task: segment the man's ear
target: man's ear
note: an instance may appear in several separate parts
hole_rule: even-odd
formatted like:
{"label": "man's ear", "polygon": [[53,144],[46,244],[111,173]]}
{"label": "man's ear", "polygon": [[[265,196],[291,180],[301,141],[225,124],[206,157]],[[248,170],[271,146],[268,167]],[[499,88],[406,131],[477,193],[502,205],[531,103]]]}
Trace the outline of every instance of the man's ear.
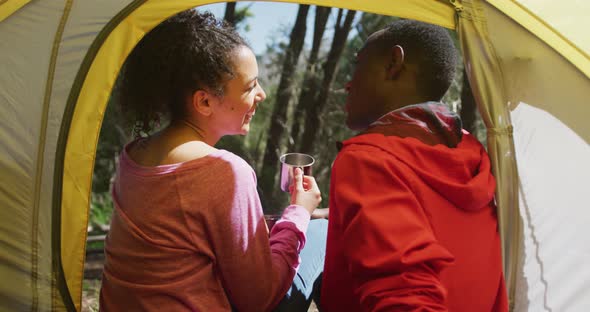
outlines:
{"label": "man's ear", "polygon": [[402,47],[396,44],[390,51],[389,58],[390,63],[388,67],[387,76],[390,79],[397,79],[404,67],[404,51]]}
{"label": "man's ear", "polygon": [[193,93],[192,98],[191,107],[197,112],[205,116],[210,116],[212,112],[211,102],[213,98],[211,94],[204,90],[199,89]]}

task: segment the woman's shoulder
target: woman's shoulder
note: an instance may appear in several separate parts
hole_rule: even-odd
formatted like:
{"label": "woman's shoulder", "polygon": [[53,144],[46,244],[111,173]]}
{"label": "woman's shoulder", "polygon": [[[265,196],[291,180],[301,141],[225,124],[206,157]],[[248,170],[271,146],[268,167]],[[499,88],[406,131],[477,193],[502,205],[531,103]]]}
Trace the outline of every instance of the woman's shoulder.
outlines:
{"label": "woman's shoulder", "polygon": [[252,185],[256,185],[257,181],[256,175],[252,167],[241,157],[229,151],[222,149],[217,149],[202,159],[205,161],[197,162],[187,162],[185,168],[178,168],[182,170],[177,170],[177,174],[184,172],[194,178],[207,181],[211,185],[217,185],[218,189],[212,189],[213,192],[221,191],[226,188],[222,187],[219,190],[219,186],[232,185],[236,187],[248,189]]}
{"label": "woman's shoulder", "polygon": [[137,149],[142,150],[143,154],[150,154],[151,151],[143,145],[140,139],[130,143],[125,147],[121,156],[121,165],[124,166],[126,171],[131,171],[145,175],[150,175],[154,174],[158,175],[175,172],[176,173],[196,173],[194,169],[199,168],[198,172],[210,171],[214,172],[222,170],[234,172],[249,173],[253,173],[252,167],[244,160],[232,152],[207,145],[201,142],[190,142],[169,150],[166,155],[157,157],[153,160],[143,161],[146,157],[138,159],[138,155],[141,156],[141,152],[137,154]]}
{"label": "woman's shoulder", "polygon": [[253,168],[241,157],[225,149],[220,149],[210,146],[202,146],[198,142],[185,145],[180,153],[183,153],[176,156],[176,163],[181,163],[185,168],[196,166],[203,167],[214,173],[217,172],[221,173],[225,171],[241,175],[249,175],[254,173]]}
{"label": "woman's shoulder", "polygon": [[222,149],[217,149],[215,153],[211,156],[217,157],[221,160],[229,164],[229,165],[234,171],[238,171],[244,173],[254,173],[254,171],[250,164],[241,157],[229,151]]}
{"label": "woman's shoulder", "polygon": [[189,142],[180,147],[177,151],[173,151],[177,154],[171,153],[173,158],[172,163],[188,163],[195,160],[203,158],[204,159],[211,158],[219,163],[227,163],[232,167],[240,170],[253,171],[252,167],[241,157],[227,150],[216,148],[205,143],[196,141],[197,142]]}
{"label": "woman's shoulder", "polygon": [[165,148],[165,155],[162,160],[162,164],[175,164],[186,163],[203,158],[208,156],[217,154],[219,150],[203,142],[199,141],[189,141],[181,144],[170,146]]}

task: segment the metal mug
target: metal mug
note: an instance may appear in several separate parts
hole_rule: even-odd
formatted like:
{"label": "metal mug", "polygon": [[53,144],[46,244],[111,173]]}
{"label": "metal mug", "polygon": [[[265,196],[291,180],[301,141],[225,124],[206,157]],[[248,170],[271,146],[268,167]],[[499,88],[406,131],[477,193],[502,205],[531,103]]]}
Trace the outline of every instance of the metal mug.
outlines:
{"label": "metal mug", "polygon": [[313,157],[307,154],[299,153],[287,153],[280,157],[281,166],[280,185],[281,190],[285,192],[289,192],[289,187],[293,181],[295,168],[301,168],[304,175],[311,175],[312,170],[312,166],[315,161]]}

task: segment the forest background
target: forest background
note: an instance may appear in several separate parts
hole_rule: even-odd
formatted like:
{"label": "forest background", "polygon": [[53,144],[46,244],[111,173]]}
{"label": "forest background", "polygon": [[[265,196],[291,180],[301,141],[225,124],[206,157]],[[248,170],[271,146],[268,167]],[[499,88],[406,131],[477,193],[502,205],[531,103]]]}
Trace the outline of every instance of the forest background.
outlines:
{"label": "forest background", "polygon": [[[268,97],[259,107],[251,125],[250,133],[246,136],[229,136],[222,138],[216,147],[228,150],[242,157],[254,168],[258,178],[258,189],[265,213],[278,215],[288,202],[288,194],[280,191],[278,186],[279,156],[287,152],[309,153],[317,160],[312,169],[323,195],[322,207],[329,207],[328,195],[331,165],[337,154],[336,143],[356,135],[344,125],[345,115],[343,108],[346,95],[344,85],[350,78],[354,64],[355,55],[370,34],[398,18],[335,8],[289,4],[281,4],[295,15],[294,23],[277,25],[266,39],[266,48],[257,54],[260,70],[259,79]],[[125,124],[118,104],[111,100],[105,113],[98,143],[93,179],[89,229],[105,228],[109,223],[113,208],[110,191],[119,155],[123,146],[132,139],[132,125]],[[456,78],[442,101],[462,116],[464,128],[473,133],[485,144],[485,129],[477,111],[468,82],[464,79],[462,58],[459,59]],[[222,18],[235,26],[246,37],[252,37],[250,23],[265,16],[257,16],[252,3],[242,1],[223,4],[225,8]],[[455,31],[449,31],[455,42],[458,48],[457,37]],[[116,85],[113,94],[117,92]]]}

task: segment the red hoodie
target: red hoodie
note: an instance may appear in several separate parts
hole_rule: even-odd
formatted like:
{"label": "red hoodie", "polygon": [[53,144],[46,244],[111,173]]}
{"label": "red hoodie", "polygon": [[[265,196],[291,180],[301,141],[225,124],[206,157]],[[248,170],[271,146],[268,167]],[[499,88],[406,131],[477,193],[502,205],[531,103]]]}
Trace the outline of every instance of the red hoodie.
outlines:
{"label": "red hoodie", "polygon": [[330,217],[321,304],[325,311],[449,311],[458,312],[509,311],[502,269],[500,241],[494,203],[495,181],[490,171],[490,162],[485,150],[475,138],[461,129],[460,120],[440,103],[427,103],[402,108],[383,117],[364,133],[345,142],[333,165],[330,192]]}

